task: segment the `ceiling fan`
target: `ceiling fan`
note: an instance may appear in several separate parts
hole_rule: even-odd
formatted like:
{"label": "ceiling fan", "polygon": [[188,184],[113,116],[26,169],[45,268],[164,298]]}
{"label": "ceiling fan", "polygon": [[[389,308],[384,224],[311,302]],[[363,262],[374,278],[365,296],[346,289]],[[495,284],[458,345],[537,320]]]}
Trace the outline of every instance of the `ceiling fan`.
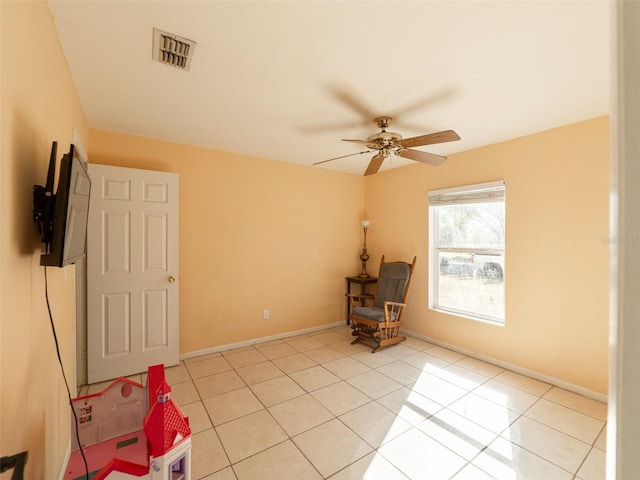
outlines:
{"label": "ceiling fan", "polygon": [[375,123],[382,131],[370,136],[365,140],[343,139],[343,141],[366,145],[369,150],[342,156],[314,163],[314,166],[350,156],[377,151],[378,153],[373,156],[364,174],[365,176],[374,174],[378,172],[384,160],[392,154],[415,161],[435,166],[442,164],[446,159],[446,157],[410,148],[411,147],[428,145],[460,140],[459,134],[450,130],[404,139],[400,134],[386,131],[392,121],[391,117],[384,116],[373,119]]}

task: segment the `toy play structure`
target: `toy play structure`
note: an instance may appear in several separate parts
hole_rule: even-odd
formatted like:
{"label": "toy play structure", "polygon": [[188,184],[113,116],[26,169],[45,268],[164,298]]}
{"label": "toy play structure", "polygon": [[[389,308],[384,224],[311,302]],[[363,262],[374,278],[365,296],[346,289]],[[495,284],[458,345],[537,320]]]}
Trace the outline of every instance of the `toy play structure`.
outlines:
{"label": "toy play structure", "polygon": [[[132,479],[167,480],[190,480],[191,432],[188,420],[171,397],[171,389],[165,380],[164,365],[149,366],[146,388],[138,383],[125,378],[118,378],[102,392],[77,398],[72,401],[78,420],[78,432],[88,466],[91,480],[127,480]],[[72,420],[73,438],[72,452],[65,473],[64,480],[85,480],[86,470],[75,436],[76,423]]]}

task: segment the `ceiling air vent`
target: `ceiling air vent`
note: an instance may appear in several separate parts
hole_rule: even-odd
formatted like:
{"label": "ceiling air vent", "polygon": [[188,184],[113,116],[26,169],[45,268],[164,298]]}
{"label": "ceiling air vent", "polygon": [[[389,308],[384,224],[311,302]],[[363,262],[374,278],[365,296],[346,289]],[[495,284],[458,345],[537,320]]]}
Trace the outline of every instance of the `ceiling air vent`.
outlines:
{"label": "ceiling air vent", "polygon": [[184,70],[189,70],[196,42],[155,28],[153,30],[153,59],[171,66]]}

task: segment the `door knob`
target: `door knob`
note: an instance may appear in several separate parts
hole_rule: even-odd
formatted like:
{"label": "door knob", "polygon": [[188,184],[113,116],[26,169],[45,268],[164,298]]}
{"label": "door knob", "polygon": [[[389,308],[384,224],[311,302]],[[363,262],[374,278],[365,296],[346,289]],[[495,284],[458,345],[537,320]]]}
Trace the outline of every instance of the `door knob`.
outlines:
{"label": "door knob", "polygon": [[168,280],[169,280],[170,283],[174,283],[176,282],[176,278],[173,276],[169,276]]}

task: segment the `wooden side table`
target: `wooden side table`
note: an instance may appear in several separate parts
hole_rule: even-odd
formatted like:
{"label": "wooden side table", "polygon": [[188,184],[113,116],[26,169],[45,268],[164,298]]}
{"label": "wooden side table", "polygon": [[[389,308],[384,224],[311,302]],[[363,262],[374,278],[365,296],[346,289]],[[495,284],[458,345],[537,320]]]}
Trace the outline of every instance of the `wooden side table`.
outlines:
{"label": "wooden side table", "polygon": [[348,296],[351,292],[351,284],[360,284],[360,294],[369,298],[373,298],[372,294],[367,293],[367,285],[374,284],[377,282],[377,277],[368,276],[370,277],[348,276],[350,277],[345,277],[347,285],[347,303],[346,301],[347,324],[349,324],[350,306],[350,300]]}

